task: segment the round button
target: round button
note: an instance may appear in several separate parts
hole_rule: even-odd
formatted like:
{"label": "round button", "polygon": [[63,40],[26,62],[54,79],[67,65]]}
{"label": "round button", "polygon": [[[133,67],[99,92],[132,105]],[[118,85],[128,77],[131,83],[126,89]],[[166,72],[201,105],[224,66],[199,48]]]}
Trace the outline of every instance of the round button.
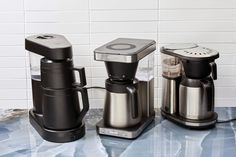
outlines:
{"label": "round button", "polygon": [[122,43],[118,43],[116,44],[112,44],[107,46],[108,49],[115,50],[129,50],[135,48],[136,46],[132,44]]}

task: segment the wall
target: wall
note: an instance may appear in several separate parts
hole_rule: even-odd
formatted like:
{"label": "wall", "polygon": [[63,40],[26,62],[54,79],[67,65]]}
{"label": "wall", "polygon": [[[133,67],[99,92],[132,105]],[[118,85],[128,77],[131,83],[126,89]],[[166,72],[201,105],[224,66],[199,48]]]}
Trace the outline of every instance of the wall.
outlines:
{"label": "wall", "polygon": [[[219,78],[216,82],[216,106],[235,106],[236,94],[236,7],[236,0],[230,0],[225,1],[219,0],[148,0],[144,1],[138,0],[72,0],[68,1],[64,0],[2,0],[0,3],[0,65],[0,108],[26,108],[32,104],[31,95],[31,89],[28,54],[24,49],[24,37],[32,34],[43,33],[57,33],[65,35],[73,45],[74,53],[74,61],[76,65],[85,66],[89,86],[99,85],[104,87],[104,81],[107,76],[102,62],[93,61],[93,50],[97,47],[115,38],[120,37],[146,38],[155,39],[158,43],[158,47],[168,43],[187,42],[195,42],[200,44],[220,51],[221,57],[217,60]],[[160,105],[161,88],[160,65],[158,51],[156,51],[155,74],[155,101],[156,107]],[[91,107],[102,107],[103,102],[104,92],[95,90],[89,92]]]}

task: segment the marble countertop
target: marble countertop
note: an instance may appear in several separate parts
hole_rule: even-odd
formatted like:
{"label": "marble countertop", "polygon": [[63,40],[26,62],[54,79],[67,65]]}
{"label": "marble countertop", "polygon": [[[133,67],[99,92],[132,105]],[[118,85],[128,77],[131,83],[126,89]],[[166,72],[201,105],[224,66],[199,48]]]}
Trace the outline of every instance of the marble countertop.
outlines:
{"label": "marble countertop", "polygon": [[[80,140],[73,142],[61,144],[48,142],[41,138],[29,123],[27,110],[0,110],[0,156],[9,157],[18,156],[29,157],[74,157],[72,156],[81,157],[133,157],[196,157],[236,157],[236,121],[228,123],[217,124],[216,127],[210,130],[199,131],[189,130],[178,126],[168,121],[161,118],[159,112],[157,112],[156,119],[142,135],[135,140],[128,140],[111,137],[97,135],[95,128],[95,124],[102,117],[102,110],[96,109],[91,109],[85,119],[86,123],[86,135]],[[236,117],[236,108],[215,108],[219,115],[219,120],[224,120]]]}

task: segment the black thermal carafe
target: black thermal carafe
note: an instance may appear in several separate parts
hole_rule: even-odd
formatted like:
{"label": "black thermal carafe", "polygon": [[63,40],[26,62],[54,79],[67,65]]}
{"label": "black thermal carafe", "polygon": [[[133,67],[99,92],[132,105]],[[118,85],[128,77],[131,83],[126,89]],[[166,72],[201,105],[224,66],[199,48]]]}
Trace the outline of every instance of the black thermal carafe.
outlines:
{"label": "black thermal carafe", "polygon": [[[33,106],[29,113],[30,117],[30,122],[36,130],[45,140],[53,142],[70,142],[78,139],[84,136],[85,130],[83,119],[89,108],[89,104],[87,91],[85,87],[86,83],[85,70],[83,67],[74,67],[72,59],[72,46],[62,35],[48,34],[46,35],[36,35],[26,38],[25,45],[26,50],[30,51],[31,63],[31,76],[32,84]],[[81,111],[79,102],[78,93],[79,91],[81,94],[83,104],[83,108]],[[80,76],[80,83],[76,83],[75,72],[76,70]],[[39,62],[37,67],[33,58],[36,55],[39,59],[35,62]]]}

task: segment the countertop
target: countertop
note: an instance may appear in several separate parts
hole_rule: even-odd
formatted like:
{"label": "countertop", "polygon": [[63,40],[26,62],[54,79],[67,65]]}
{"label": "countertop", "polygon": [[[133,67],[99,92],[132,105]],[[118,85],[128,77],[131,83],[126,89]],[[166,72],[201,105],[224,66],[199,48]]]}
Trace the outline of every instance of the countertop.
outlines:
{"label": "countertop", "polygon": [[[86,135],[80,140],[73,142],[61,144],[47,142],[41,138],[29,123],[28,118],[28,110],[18,110],[0,110],[0,156],[9,157],[18,156],[53,157],[103,157],[133,157],[175,157],[173,156],[182,157],[236,157],[236,121],[228,123],[217,124],[216,127],[210,130],[199,131],[186,129],[178,126],[162,118],[157,109],[156,119],[145,131],[142,135],[135,140],[128,140],[111,137],[97,135],[95,128],[95,124],[102,117],[102,110],[98,109],[91,109],[85,118],[86,126]],[[216,111],[219,115],[219,120],[225,120],[236,116],[236,108],[216,108]]]}

